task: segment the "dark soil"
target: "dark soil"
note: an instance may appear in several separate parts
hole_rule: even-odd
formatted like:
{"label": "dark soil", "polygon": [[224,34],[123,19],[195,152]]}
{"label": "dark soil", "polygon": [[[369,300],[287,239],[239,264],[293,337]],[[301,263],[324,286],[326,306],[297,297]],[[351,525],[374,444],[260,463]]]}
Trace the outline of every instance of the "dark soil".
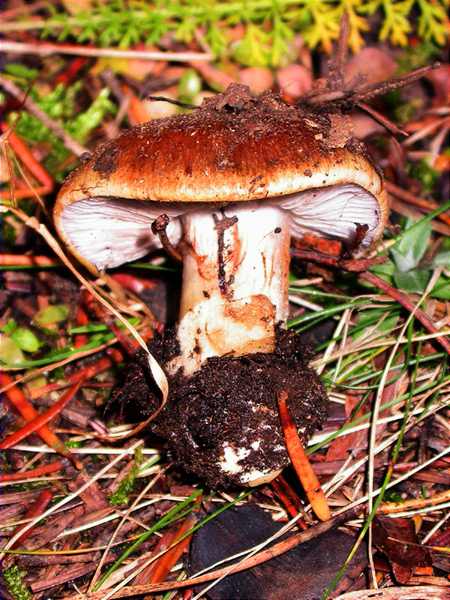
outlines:
{"label": "dark soil", "polygon": [[[277,393],[285,389],[289,395],[289,408],[303,439],[307,440],[314,431],[321,426],[326,416],[327,398],[324,388],[315,372],[308,366],[309,352],[295,333],[279,331],[275,353],[268,354],[261,353],[238,357],[216,357],[208,359],[202,368],[189,379],[178,374],[170,380],[170,393],[169,402],[153,426],[153,431],[168,441],[169,448],[177,462],[187,471],[195,474],[214,488],[240,484],[240,476],[224,472],[219,463],[223,456],[224,445],[230,446],[237,454],[241,448],[247,454],[239,463],[243,472],[278,470],[288,465],[289,461],[280,424],[277,403]],[[129,417],[130,408],[134,418],[142,419],[156,409],[159,401],[143,364],[138,361],[128,369],[124,385],[113,394],[114,403],[119,402]],[[176,351],[173,335],[155,343],[151,350],[164,364]]]}

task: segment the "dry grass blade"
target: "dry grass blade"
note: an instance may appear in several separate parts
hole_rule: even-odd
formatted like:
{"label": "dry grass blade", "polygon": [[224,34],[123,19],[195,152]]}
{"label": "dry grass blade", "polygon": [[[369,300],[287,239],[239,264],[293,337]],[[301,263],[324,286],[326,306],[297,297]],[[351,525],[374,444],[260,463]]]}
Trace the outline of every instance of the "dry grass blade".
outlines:
{"label": "dry grass blade", "polygon": [[339,596],[339,600],[368,600],[372,599],[377,600],[424,600],[425,598],[431,600],[446,600],[450,599],[450,591],[442,587],[431,585],[425,585],[423,586],[411,586],[396,588],[391,588],[380,590],[371,590],[369,589],[346,593]]}

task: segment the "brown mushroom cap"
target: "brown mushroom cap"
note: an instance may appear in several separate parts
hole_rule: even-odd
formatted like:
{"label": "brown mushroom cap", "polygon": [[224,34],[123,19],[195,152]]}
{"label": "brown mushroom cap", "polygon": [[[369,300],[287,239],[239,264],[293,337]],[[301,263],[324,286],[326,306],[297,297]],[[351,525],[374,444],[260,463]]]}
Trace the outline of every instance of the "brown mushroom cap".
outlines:
{"label": "brown mushroom cap", "polygon": [[286,105],[276,94],[266,94],[257,98],[251,96],[246,87],[235,85],[226,92],[206,101],[202,107],[190,113],[153,121],[126,131],[116,139],[98,148],[90,159],[75,170],[63,185],[57,199],[54,212],[56,226],[68,245],[73,246],[62,222],[64,211],[69,205],[87,199],[124,199],[147,202],[190,203],[206,202],[219,203],[271,200],[313,188],[351,184],[360,187],[378,201],[378,216],[376,229],[371,235],[372,241],[382,233],[387,214],[387,204],[381,176],[368,157],[362,144],[351,138],[348,127],[348,120],[339,113],[323,114],[307,112],[298,107]]}

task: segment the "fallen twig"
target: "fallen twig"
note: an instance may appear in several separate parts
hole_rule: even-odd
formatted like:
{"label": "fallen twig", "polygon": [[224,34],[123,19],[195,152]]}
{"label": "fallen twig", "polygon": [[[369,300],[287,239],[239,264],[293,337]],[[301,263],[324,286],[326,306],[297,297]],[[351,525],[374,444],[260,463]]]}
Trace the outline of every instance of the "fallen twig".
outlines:
{"label": "fallen twig", "polygon": [[300,104],[316,106],[322,104],[336,104],[336,105],[348,103],[355,104],[406,86],[416,81],[425,75],[431,70],[439,67],[440,63],[435,64],[419,68],[403,76],[378,83],[362,84],[352,89],[338,89],[314,90],[309,94],[300,99]]}
{"label": "fallen twig", "polygon": [[64,468],[62,461],[54,461],[54,462],[37,467],[36,468],[21,472],[7,473],[0,474],[0,483],[6,482],[27,480],[28,479],[38,477],[59,471]]}
{"label": "fallen twig", "polygon": [[59,266],[58,262],[46,256],[25,255],[7,254],[0,254],[0,266],[19,267],[24,266],[28,266],[33,267],[35,266],[40,267]]}
{"label": "fallen twig", "polygon": [[54,182],[52,178],[39,162],[38,162],[25,142],[11,129],[4,123],[0,123],[0,129],[5,135],[7,142],[11,148],[15,155],[16,160],[20,161],[40,184],[40,187],[33,188],[29,186],[24,190],[12,189],[0,192],[0,199],[8,199],[12,196],[16,200],[33,196],[45,195],[49,193],[53,190]]}
{"label": "fallen twig", "polygon": [[26,43],[7,40],[0,40],[0,52],[8,52],[18,54],[25,54],[29,53],[34,55],[47,56],[58,54],[64,54],[91,57],[103,57],[140,60],[185,62],[196,61],[210,61],[214,58],[211,54],[203,52],[180,52],[160,51],[138,50],[120,50],[116,48],[107,48],[87,47],[83,45],[67,44],[56,44],[44,42],[40,42]]}
{"label": "fallen twig", "polygon": [[368,600],[372,599],[377,600],[424,600],[425,597],[428,600],[448,600],[450,597],[450,590],[444,588],[440,586],[429,585],[427,586],[417,586],[395,587],[373,590],[368,589],[345,593],[339,596],[339,600]]}
{"label": "fallen twig", "polygon": [[0,450],[4,450],[10,448],[24,439],[33,433],[39,430],[61,412],[66,405],[70,402],[82,384],[83,380],[80,380],[70,389],[54,404],[45,412],[36,416],[23,427],[7,437],[0,443]]}
{"label": "fallen twig", "polygon": [[[6,396],[9,401],[14,407],[27,421],[31,421],[39,416],[39,414],[26,398],[23,392],[18,386],[14,384],[14,380],[6,373],[0,373],[0,385],[5,386],[10,386],[5,391]],[[45,423],[35,431],[47,445],[54,449],[58,453],[70,459],[78,468],[80,464],[73,456],[63,443],[49,428]]]}
{"label": "fallen twig", "polygon": [[436,339],[449,355],[450,353],[450,343],[444,335],[439,335],[440,331],[426,314],[424,311],[416,307],[406,294],[388,284],[387,282],[366,269],[373,264],[377,264],[376,259],[361,259],[343,260],[337,257],[326,255],[310,250],[292,250],[292,255],[301,258],[336,268],[340,268],[347,271],[360,272],[359,277],[381,290],[391,297],[410,312],[415,311],[415,316],[430,333],[437,334]]}
{"label": "fallen twig", "polygon": [[407,132],[401,129],[394,123],[389,119],[377,111],[367,104],[363,102],[357,102],[357,106],[362,110],[368,114],[375,120],[388,130],[388,131],[394,135],[408,136]]}
{"label": "fallen twig", "polygon": [[[430,212],[439,208],[439,205],[434,201],[419,197],[412,193],[399,187],[390,181],[386,181],[385,183],[387,191],[391,194],[407,203],[418,207]],[[445,213],[441,213],[436,217],[448,225],[450,225],[450,216]]]}
{"label": "fallen twig", "polygon": [[[406,294],[391,286],[385,281],[369,271],[365,271],[358,277],[370,283],[390,296],[410,312],[415,311],[415,316],[429,332],[439,334],[439,329],[434,324],[424,311],[416,307]],[[444,335],[438,335],[436,339],[450,356],[450,342]]]}
{"label": "fallen twig", "polygon": [[[43,490],[27,511],[24,516],[25,519],[33,519],[43,513],[46,509],[48,505],[51,501],[53,497],[53,493],[48,490]],[[12,548],[16,548],[18,546],[33,533],[33,529],[28,529],[18,538],[16,540]],[[22,527],[20,527],[12,534],[15,535],[21,531]]]}

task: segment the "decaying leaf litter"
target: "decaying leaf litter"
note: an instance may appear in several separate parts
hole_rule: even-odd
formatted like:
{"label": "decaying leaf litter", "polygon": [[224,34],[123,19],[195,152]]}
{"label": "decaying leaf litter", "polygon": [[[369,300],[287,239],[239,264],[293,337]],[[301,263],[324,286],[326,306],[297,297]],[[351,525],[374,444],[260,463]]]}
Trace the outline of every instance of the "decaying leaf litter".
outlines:
{"label": "decaying leaf litter", "polygon": [[[233,569],[248,567],[309,539],[314,541],[340,523],[375,551],[350,570],[346,554],[327,573],[327,584],[345,597],[369,598],[367,588],[379,586],[383,597],[399,597],[405,587],[416,597],[446,597],[448,565],[448,378],[446,367],[448,344],[448,171],[448,64],[424,72],[422,81],[372,100],[369,86],[444,58],[445,39],[415,37],[414,20],[405,15],[411,48],[404,50],[374,44],[378,25],[367,17],[366,49],[348,58],[343,76],[339,69],[326,70],[327,56],[319,50],[311,51],[311,28],[290,42],[288,64],[271,71],[276,37],[262,39],[253,21],[246,27],[225,29],[238,41],[221,61],[211,62],[211,30],[200,21],[192,40],[179,45],[170,31],[154,50],[180,53],[175,63],[167,53],[144,63],[128,62],[125,69],[118,59],[88,59],[77,55],[76,44],[68,56],[43,58],[12,54],[3,55],[2,182],[2,253],[1,328],[2,438],[12,444],[2,454],[2,594],[6,597],[123,597],[195,585],[185,557],[193,527],[208,532],[206,520],[236,505],[265,508],[286,529],[299,527],[269,550],[269,540],[247,549]],[[339,243],[306,237],[291,252],[309,261],[306,265],[292,261],[290,288],[291,312],[289,327],[303,334],[316,351],[312,364],[321,375],[330,398],[329,419],[309,445],[311,463],[328,498],[333,520],[316,525],[293,472],[249,492],[209,490],[174,466],[162,444],[114,410],[106,420],[104,408],[130,364],[130,357],[171,319],[166,307],[179,281],[179,266],[161,255],[93,279],[68,258],[52,233],[49,210],[60,181],[76,165],[76,156],[117,135],[120,128],[179,110],[173,103],[144,101],[144,95],[165,96],[192,105],[233,81],[281,88],[287,102],[340,102],[347,112],[354,106],[351,125],[369,145],[373,158],[385,171],[391,203],[391,224],[377,248],[363,260],[343,255]],[[10,53],[18,42],[38,46],[39,26],[30,27],[41,9],[11,5],[3,18]],[[84,12],[64,18],[79,20],[70,42],[82,42]],[[225,563],[202,579],[213,582],[231,571]],[[328,76],[311,88],[312,57],[315,61],[314,75]],[[326,50],[328,32],[316,27],[316,35]],[[94,40],[98,46],[141,40]],[[203,54],[186,66],[184,52]],[[343,44],[334,65],[341,66],[347,50]],[[59,404],[63,410],[56,421],[50,408]],[[304,594],[315,584],[299,581]],[[275,17],[267,36],[278,28]],[[191,598],[199,592],[179,592]],[[368,96],[354,97],[361,88]]]}

